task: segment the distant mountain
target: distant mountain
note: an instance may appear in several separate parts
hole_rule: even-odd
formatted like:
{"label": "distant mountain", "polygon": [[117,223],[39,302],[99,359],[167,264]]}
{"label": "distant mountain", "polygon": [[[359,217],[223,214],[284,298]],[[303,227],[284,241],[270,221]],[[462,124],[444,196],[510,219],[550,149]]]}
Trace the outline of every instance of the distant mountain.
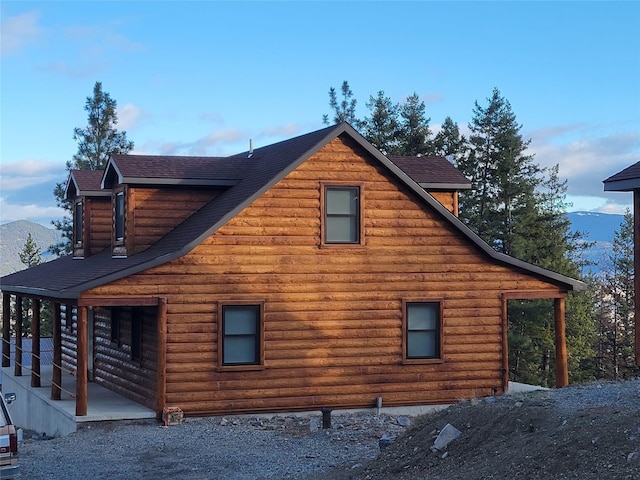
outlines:
{"label": "distant mountain", "polygon": [[609,214],[594,212],[580,212],[572,212],[567,214],[572,226],[573,230],[583,232],[587,234],[587,240],[592,241],[603,241],[612,243],[614,238],[614,232],[620,229],[620,226],[624,220],[624,215],[620,214]]}
{"label": "distant mountain", "polygon": [[57,230],[45,227],[39,224],[25,220],[20,220],[0,225],[0,277],[26,268],[24,264],[20,261],[19,254],[23,251],[29,232],[38,249],[40,248],[43,261],[48,261],[56,258],[49,250],[50,247],[60,241],[60,235]]}
{"label": "distant mountain", "polygon": [[611,253],[613,242],[615,232],[619,230],[621,225],[624,220],[624,215],[620,214],[609,214],[594,212],[572,212],[567,214],[572,226],[572,230],[580,232],[585,235],[585,241],[594,242],[594,245],[588,248],[585,252],[585,258],[595,265],[586,269],[593,273],[600,271]]}

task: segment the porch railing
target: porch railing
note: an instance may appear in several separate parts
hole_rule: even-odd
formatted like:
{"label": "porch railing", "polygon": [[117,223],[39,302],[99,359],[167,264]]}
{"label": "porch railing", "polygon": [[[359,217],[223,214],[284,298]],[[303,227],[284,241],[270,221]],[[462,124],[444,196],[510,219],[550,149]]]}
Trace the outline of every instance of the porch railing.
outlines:
{"label": "porch railing", "polygon": [[[15,337],[10,338],[10,351],[9,362],[16,366],[16,376],[21,376],[26,374],[21,370],[26,370],[29,374],[34,375],[42,381],[44,377],[39,372],[35,372],[32,368],[32,357],[38,358],[40,362],[40,366],[46,366],[51,365],[73,375],[73,371],[65,368],[61,365],[54,363],[53,358],[54,351],[52,338],[48,337],[44,337],[40,338],[40,355],[34,354],[32,344],[33,339],[30,337],[22,337],[22,346],[18,346]],[[49,379],[50,383],[67,394],[72,398],[76,398],[76,393],[65,389],[60,384],[56,383],[53,379]],[[3,343],[7,343],[5,339],[2,339]],[[6,358],[5,353],[2,357]]]}

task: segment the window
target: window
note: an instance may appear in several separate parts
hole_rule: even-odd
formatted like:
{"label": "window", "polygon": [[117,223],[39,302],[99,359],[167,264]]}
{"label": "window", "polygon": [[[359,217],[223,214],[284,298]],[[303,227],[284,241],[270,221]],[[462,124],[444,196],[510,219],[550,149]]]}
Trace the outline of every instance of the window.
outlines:
{"label": "window", "polygon": [[119,345],[120,341],[120,309],[116,307],[111,309],[111,342],[115,344]]}
{"label": "window", "polygon": [[141,361],[142,339],[142,326],[143,316],[141,308],[133,307],[131,313],[132,317],[131,328],[131,361]]}
{"label": "window", "polygon": [[81,245],[83,240],[83,201],[79,201],[75,203],[75,210],[74,235],[75,245]]}
{"label": "window", "polygon": [[403,355],[403,359],[410,362],[414,360],[422,361],[427,360],[441,360],[442,356],[441,348],[442,342],[442,311],[441,302],[425,301],[418,301],[416,302],[404,302],[403,323],[404,336]]}
{"label": "window", "polygon": [[222,304],[221,309],[219,331],[219,367],[236,367],[259,366],[263,364],[262,304]]}
{"label": "window", "polygon": [[361,186],[325,185],[323,197],[323,219],[324,223],[323,240],[323,244],[353,244],[358,245],[362,244],[361,219]]}
{"label": "window", "polygon": [[125,210],[124,212],[124,192],[117,192],[115,199],[115,239],[118,241],[122,241],[124,238]]}

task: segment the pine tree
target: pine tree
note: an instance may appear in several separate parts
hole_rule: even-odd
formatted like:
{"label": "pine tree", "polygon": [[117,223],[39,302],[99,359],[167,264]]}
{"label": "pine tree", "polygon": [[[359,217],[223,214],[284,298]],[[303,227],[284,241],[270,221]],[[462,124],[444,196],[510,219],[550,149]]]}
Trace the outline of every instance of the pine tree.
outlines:
{"label": "pine tree", "polygon": [[[360,123],[356,116],[355,109],[356,111],[357,100],[353,97],[353,93],[346,79],[343,83],[341,88],[342,100],[338,102],[336,89],[332,86],[329,91],[329,104],[334,113],[333,119],[333,123],[336,124],[343,122],[348,122],[357,129]],[[329,115],[325,114],[323,117],[323,122],[325,125],[329,125]]]}
{"label": "pine tree", "polygon": [[19,254],[20,261],[28,268],[34,266],[38,265],[42,263],[41,250],[33,239],[31,233],[28,233],[28,235],[22,251]]}
{"label": "pine tree", "polygon": [[[125,154],[133,150],[134,144],[126,138],[126,132],[120,132],[115,128],[117,124],[116,101],[110,97],[109,93],[102,91],[102,82],[96,82],[93,91],[93,97],[87,97],[84,109],[88,114],[88,125],[84,128],[75,128],[73,137],[78,143],[78,151],[66,165],[67,171],[72,169],[99,170],[104,168],[111,154]],[[51,247],[52,252],[59,255],[64,254],[70,254],[73,235],[72,228],[72,206],[70,201],[64,198],[64,192],[66,184],[62,182],[57,184],[54,191],[57,206],[69,212],[60,220],[55,220],[51,223],[60,231],[62,238],[61,242]]]}
{"label": "pine tree", "polygon": [[371,111],[371,116],[365,118],[361,125],[363,136],[374,146],[384,154],[393,154],[397,151],[398,147],[399,124],[398,117],[398,106],[392,103],[391,99],[385,96],[384,91],[379,91],[376,97],[371,96],[366,106]]}
{"label": "pine tree", "polygon": [[429,128],[430,118],[426,118],[426,110],[424,102],[420,101],[418,94],[415,93],[406,98],[405,103],[401,105],[399,111],[401,119],[398,155],[415,156],[428,155],[432,153],[432,146],[430,142],[431,132]]}
{"label": "pine tree", "polygon": [[635,366],[634,345],[634,300],[635,302],[633,247],[634,243],[633,232],[633,215],[627,210],[620,228],[615,232],[613,246],[610,259],[610,270],[606,273],[604,282],[605,300],[605,309],[601,325],[602,342],[604,354],[603,364],[606,376],[613,379],[626,378],[639,374],[640,370]]}
{"label": "pine tree", "polygon": [[461,157],[463,157],[466,151],[466,138],[460,134],[459,127],[450,117],[446,117],[441,127],[441,129],[435,136],[433,143],[433,154],[447,157],[451,157],[456,164]]}
{"label": "pine tree", "polygon": [[[28,268],[39,265],[43,262],[41,255],[41,250],[33,239],[29,232],[27,238],[22,250],[19,254],[20,261]],[[52,333],[52,327],[53,315],[50,306],[45,302],[40,305],[40,330],[42,336],[50,336]],[[24,298],[22,304],[22,318],[25,319],[31,318],[33,306],[33,301],[29,298]],[[30,322],[26,322],[22,327],[23,336],[31,336],[31,326]]]}
{"label": "pine tree", "polygon": [[503,253],[512,254],[516,226],[520,218],[532,215],[532,208],[535,204],[534,193],[541,180],[539,167],[532,162],[533,157],[525,153],[529,142],[522,139],[519,125],[509,103],[500,93],[498,89],[494,89],[487,108],[483,108],[476,101],[474,111],[474,116],[469,126],[471,133],[468,146],[468,155],[458,161],[458,167],[472,182],[472,191],[461,193],[460,206],[461,218],[479,235],[497,250]]}

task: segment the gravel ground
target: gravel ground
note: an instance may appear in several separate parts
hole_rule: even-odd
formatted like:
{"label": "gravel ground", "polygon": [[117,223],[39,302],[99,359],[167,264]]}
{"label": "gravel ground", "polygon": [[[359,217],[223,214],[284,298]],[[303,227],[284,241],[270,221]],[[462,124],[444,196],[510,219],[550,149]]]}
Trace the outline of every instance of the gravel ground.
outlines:
{"label": "gravel ground", "polygon": [[[445,411],[420,417],[375,415],[375,410],[354,414],[333,413],[333,429],[321,429],[321,415],[303,416],[186,418],[182,424],[163,428],[158,422],[114,423],[97,423],[85,426],[73,435],[52,439],[34,439],[28,431],[20,448],[23,477],[32,480],[77,479],[221,479],[229,480],[336,479],[492,478],[640,478],[640,379],[621,382],[608,382],[463,402]],[[431,453],[434,433],[448,423],[458,425],[464,434],[449,447],[448,455],[439,456]],[[398,438],[380,454],[380,441],[383,437]],[[561,449],[564,456],[560,459],[557,454]]]}
{"label": "gravel ground", "polygon": [[73,479],[226,479],[231,480],[286,479],[301,478],[346,463],[357,464],[375,458],[379,451],[379,439],[385,434],[394,438],[411,423],[410,417],[358,413],[347,415],[332,414],[332,429],[322,430],[322,416],[228,417],[186,418],[182,424],[164,428],[158,422],[96,423],[85,426],[69,436],[51,439],[33,439],[33,432],[25,433],[25,441],[20,449],[23,477],[32,480]]}

